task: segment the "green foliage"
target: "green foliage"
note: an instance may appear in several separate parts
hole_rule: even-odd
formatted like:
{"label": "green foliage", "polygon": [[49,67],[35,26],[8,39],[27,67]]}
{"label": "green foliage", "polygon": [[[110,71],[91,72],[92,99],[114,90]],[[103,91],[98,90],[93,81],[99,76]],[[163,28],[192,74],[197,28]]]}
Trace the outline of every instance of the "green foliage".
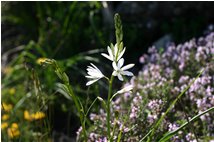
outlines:
{"label": "green foliage", "polygon": [[[86,89],[79,87],[84,83],[83,79],[78,79],[85,74],[84,69],[79,66],[83,66],[86,61],[100,62],[98,58],[92,57],[103,50],[99,48],[108,40],[103,40],[104,36],[102,30],[97,30],[101,23],[101,19],[98,16],[100,12],[101,5],[100,2],[14,2],[3,2],[2,7],[3,38],[7,38],[3,42],[3,64],[2,68],[3,72],[2,77],[2,102],[12,104],[13,108],[12,108],[16,113],[11,114],[9,121],[9,125],[13,122],[18,122],[20,130],[20,136],[16,139],[26,141],[33,139],[41,138],[43,140],[49,139],[54,126],[51,122],[60,120],[62,118],[56,116],[63,112],[75,114],[74,108],[74,104],[70,103],[71,99],[68,95],[67,88],[61,84],[57,83],[58,79],[50,67],[46,67],[45,71],[41,69],[40,62],[45,58],[53,58],[58,59],[59,65],[64,67],[62,70],[68,72],[69,78],[73,79],[74,91],[78,92],[81,101],[90,103],[92,100],[86,96],[85,97]],[[41,119],[38,124],[24,119],[24,113],[26,109],[31,114],[42,111],[46,114],[44,119]],[[57,76],[66,82],[70,82],[66,74],[60,74],[59,70],[56,70]],[[7,128],[3,131],[4,136],[3,140],[8,139]],[[15,95],[8,95],[9,90],[15,89]],[[91,88],[92,99],[97,95],[93,93],[94,88]],[[29,127],[22,127],[27,123],[22,123],[22,121],[27,121]],[[38,132],[39,133],[43,133],[44,135],[31,136]],[[14,34],[14,37],[5,35],[9,35],[12,30]],[[75,115],[70,115],[68,119],[75,118]],[[68,133],[70,130],[74,131],[73,127],[66,130]],[[76,128],[79,122],[73,124]],[[44,125],[49,130],[42,129]],[[96,38],[96,44],[92,42]],[[82,80],[77,84],[74,82]],[[62,93],[64,97],[60,97]],[[94,13],[90,15],[87,13]]]}
{"label": "green foliage", "polygon": [[158,129],[158,128],[162,122],[163,120],[170,111],[175,105],[178,101],[188,90],[193,84],[196,80],[197,79],[198,79],[203,72],[203,69],[192,82],[178,95],[172,102],[167,109],[163,114],[162,116],[161,114],[160,120],[159,118],[154,126],[151,131],[151,134],[147,135],[149,136],[147,140],[147,142],[150,142],[152,139],[155,133],[156,129]]}
{"label": "green foliage", "polygon": [[173,131],[169,132],[168,132],[165,134],[164,135],[159,141],[160,142],[164,142],[168,140],[178,133],[179,131],[185,127],[190,123],[196,120],[197,119],[201,118],[199,117],[209,112],[214,110],[214,107],[212,107],[206,110],[207,111],[202,112],[199,114],[195,116],[187,122],[186,122],[180,126],[180,127]]}

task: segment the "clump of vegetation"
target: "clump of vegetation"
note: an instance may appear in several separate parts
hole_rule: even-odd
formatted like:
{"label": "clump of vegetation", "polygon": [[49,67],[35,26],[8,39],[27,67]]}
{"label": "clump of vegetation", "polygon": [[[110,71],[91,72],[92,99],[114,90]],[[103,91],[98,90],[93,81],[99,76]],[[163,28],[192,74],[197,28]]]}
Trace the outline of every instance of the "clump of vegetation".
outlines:
{"label": "clump of vegetation", "polygon": [[[198,40],[194,39],[176,46],[173,43],[164,49],[157,50],[154,46],[148,49],[148,53],[141,56],[139,61],[143,64],[142,70],[127,83],[123,86],[133,85],[133,93],[127,92],[119,96],[112,102],[111,111],[112,116],[111,119],[111,135],[115,142],[119,139],[122,141],[161,141],[169,139],[172,141],[208,141],[214,139],[213,132],[214,125],[213,121],[214,91],[214,61],[214,33],[212,33],[207,36],[199,38]],[[89,137],[90,141],[101,140],[106,140],[105,134],[106,128],[105,124],[106,120],[105,118],[106,114],[105,110],[100,109],[98,113],[96,112],[90,114],[90,118],[94,125],[89,129],[90,131]],[[201,76],[197,76],[202,68],[203,70]],[[208,111],[213,111],[200,116],[200,115]],[[198,113],[198,120],[194,121]]]}

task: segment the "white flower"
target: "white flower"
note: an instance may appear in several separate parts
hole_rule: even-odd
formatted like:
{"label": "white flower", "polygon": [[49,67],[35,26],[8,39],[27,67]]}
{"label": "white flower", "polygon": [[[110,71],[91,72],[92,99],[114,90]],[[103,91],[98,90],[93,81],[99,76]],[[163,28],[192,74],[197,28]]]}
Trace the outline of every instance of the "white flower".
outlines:
{"label": "white flower", "polygon": [[122,94],[126,92],[129,92],[133,89],[133,85],[129,85],[127,86],[122,89],[116,92],[119,94]]}
{"label": "white flower", "polygon": [[127,92],[131,92],[131,90],[135,87],[133,85],[129,85],[127,86],[122,89],[118,91],[111,97],[110,101],[112,101],[115,96],[119,94],[122,94]]}
{"label": "white flower", "polygon": [[114,61],[112,64],[112,65],[114,69],[113,73],[112,74],[113,76],[117,76],[119,80],[123,81],[123,79],[122,75],[133,76],[133,73],[128,71],[125,71],[133,67],[135,65],[133,64],[129,64],[123,67],[122,67],[124,63],[124,59],[122,58],[118,61],[117,65]]}
{"label": "white flower", "polygon": [[100,54],[103,56],[108,59],[112,61],[118,61],[123,55],[126,49],[125,47],[121,52],[118,50],[118,47],[116,43],[115,46],[114,45],[113,49],[108,46],[107,49],[109,55],[108,55],[104,53]]}
{"label": "white flower", "polygon": [[100,70],[93,64],[91,62],[91,66],[88,66],[87,70],[88,72],[87,71],[88,75],[89,76],[85,76],[85,77],[90,79],[91,80],[86,83],[86,86],[88,86],[92,84],[97,81],[103,77],[104,77],[104,76]]}

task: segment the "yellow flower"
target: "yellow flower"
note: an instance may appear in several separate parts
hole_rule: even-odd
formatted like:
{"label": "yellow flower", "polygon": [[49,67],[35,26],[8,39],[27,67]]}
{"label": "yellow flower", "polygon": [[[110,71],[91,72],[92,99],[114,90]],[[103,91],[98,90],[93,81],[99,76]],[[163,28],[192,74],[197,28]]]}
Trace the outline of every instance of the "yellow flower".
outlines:
{"label": "yellow flower", "polygon": [[18,124],[16,123],[12,123],[11,127],[7,129],[8,136],[11,138],[12,138],[16,137],[20,135],[20,132],[18,128]]}
{"label": "yellow flower", "polygon": [[19,129],[18,128],[18,124],[16,123],[12,123],[11,128]]}
{"label": "yellow flower", "polygon": [[31,116],[27,110],[25,110],[24,113],[24,119],[31,121],[32,121],[32,117]]}
{"label": "yellow flower", "polygon": [[14,123],[10,126],[12,127],[7,129],[7,133],[10,138],[12,138],[16,137],[20,135],[19,127],[17,123]]}
{"label": "yellow flower", "polygon": [[10,90],[9,88],[9,93],[10,95],[14,95],[16,90],[14,89],[16,88],[11,88]]}
{"label": "yellow flower", "polygon": [[8,127],[8,123],[7,122],[3,122],[1,125],[1,128],[2,130]]}
{"label": "yellow flower", "polygon": [[24,119],[29,120],[27,121],[37,120],[41,119],[45,117],[45,113],[41,112],[38,112],[31,114],[26,110],[24,112]]}
{"label": "yellow flower", "polygon": [[12,105],[11,104],[7,104],[3,102],[2,105],[2,109],[8,112],[9,111],[12,109]]}
{"label": "yellow flower", "polygon": [[46,61],[48,59],[43,57],[42,58],[38,58],[36,62],[36,63],[40,65]]}
{"label": "yellow flower", "polygon": [[37,120],[41,119],[45,117],[45,113],[41,112],[37,112],[33,114],[32,113],[31,117],[36,120]]}
{"label": "yellow flower", "polygon": [[8,114],[4,114],[3,116],[2,114],[2,120],[4,121],[9,119],[9,115]]}

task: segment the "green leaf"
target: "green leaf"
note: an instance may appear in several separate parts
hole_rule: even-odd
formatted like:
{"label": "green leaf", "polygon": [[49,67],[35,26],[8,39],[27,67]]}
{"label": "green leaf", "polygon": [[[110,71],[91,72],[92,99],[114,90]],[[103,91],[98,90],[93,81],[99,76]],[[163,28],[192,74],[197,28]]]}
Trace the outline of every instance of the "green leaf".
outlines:
{"label": "green leaf", "polygon": [[71,96],[70,96],[68,88],[66,87],[67,86],[61,83],[56,83],[56,91],[62,94],[63,96],[69,100],[72,100]]}

